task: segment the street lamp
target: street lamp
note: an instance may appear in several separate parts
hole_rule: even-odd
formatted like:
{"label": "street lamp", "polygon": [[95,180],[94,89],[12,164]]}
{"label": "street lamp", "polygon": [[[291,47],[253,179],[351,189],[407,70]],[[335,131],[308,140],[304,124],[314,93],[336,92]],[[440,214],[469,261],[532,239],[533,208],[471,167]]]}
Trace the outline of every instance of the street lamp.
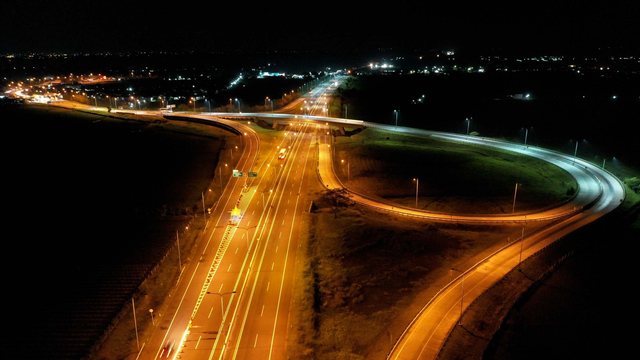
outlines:
{"label": "street lamp", "polygon": [[418,193],[419,179],[417,178],[412,179],[416,182],[416,194],[415,207],[418,208]]}
{"label": "street lamp", "polygon": [[242,229],[244,229],[246,232],[247,240],[246,238],[247,244],[247,249],[249,249],[249,239],[248,230],[253,228],[257,228],[257,224],[256,226],[248,227],[242,227],[238,226],[237,228]]}
{"label": "street lamp", "polygon": [[525,133],[524,144],[526,148],[527,145],[528,134],[529,128],[525,128]]}
{"label": "street lamp", "polygon": [[518,185],[522,185],[523,184],[516,183],[515,188],[513,203],[512,212],[513,214],[515,211],[515,206],[517,193],[518,187]]}
{"label": "street lamp", "polygon": [[[347,170],[348,180],[346,181],[350,182],[350,163],[351,162],[347,161]],[[344,159],[340,161],[343,163],[343,165],[345,161]]]}
{"label": "street lamp", "polygon": [[472,117],[468,118],[465,119],[465,120],[467,123],[467,136],[469,135],[470,123],[470,122],[472,119]]}
{"label": "street lamp", "polygon": [[575,148],[573,161],[573,165],[575,165],[575,164],[577,153],[579,143],[580,142],[576,140],[576,144]]}
{"label": "street lamp", "polygon": [[524,239],[524,225],[522,228],[521,243],[521,247],[520,251],[519,262],[518,267],[521,268],[522,256],[523,247]]}
{"label": "street lamp", "polygon": [[231,292],[221,293],[206,292],[206,294],[215,295],[216,295],[220,296],[221,304],[221,312],[223,319],[224,317],[224,309],[223,296],[226,295],[231,294],[235,294],[236,292],[235,290]]}
{"label": "street lamp", "polygon": [[397,129],[398,123],[398,111],[396,110],[394,110],[395,118],[395,126]]}
{"label": "street lamp", "polygon": [[236,100],[238,104],[238,110],[240,114],[241,112],[241,104],[239,99],[237,98],[235,98],[235,102]]}

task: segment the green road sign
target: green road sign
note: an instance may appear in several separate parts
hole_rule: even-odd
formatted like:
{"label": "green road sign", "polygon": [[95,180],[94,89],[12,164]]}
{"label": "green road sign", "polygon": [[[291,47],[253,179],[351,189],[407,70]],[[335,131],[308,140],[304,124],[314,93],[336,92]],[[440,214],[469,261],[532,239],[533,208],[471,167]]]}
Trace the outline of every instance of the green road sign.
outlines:
{"label": "green road sign", "polygon": [[248,172],[248,177],[257,177],[258,175],[258,173],[256,172]]}
{"label": "green road sign", "polygon": [[243,172],[235,171],[233,173],[233,177],[243,177]]}

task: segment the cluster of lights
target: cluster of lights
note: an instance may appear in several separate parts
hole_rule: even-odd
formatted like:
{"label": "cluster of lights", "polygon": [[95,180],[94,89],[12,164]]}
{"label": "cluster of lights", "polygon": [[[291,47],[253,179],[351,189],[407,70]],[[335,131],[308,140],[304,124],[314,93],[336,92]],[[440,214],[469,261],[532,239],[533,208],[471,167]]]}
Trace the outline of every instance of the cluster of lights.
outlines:
{"label": "cluster of lights", "polygon": [[386,63],[381,65],[377,64],[370,63],[369,66],[372,69],[382,68],[384,69],[389,68],[393,68],[393,65],[387,64]]}
{"label": "cluster of lights", "polygon": [[227,87],[230,88],[234,86],[243,79],[243,75],[241,73],[235,80],[231,82],[231,84]]}

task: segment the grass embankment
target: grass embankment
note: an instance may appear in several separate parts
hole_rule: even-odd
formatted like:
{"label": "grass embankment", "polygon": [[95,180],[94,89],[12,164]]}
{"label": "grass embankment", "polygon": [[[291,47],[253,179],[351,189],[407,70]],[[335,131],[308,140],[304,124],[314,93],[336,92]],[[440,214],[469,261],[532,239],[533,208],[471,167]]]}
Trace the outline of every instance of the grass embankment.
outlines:
{"label": "grass embankment", "polygon": [[462,327],[456,327],[443,348],[440,359],[450,359],[609,358],[619,358],[632,351],[631,334],[610,330],[625,328],[628,324],[628,309],[620,306],[619,297],[611,295],[611,290],[627,288],[634,270],[635,251],[627,251],[640,236],[640,219],[638,219],[640,195],[627,186],[627,197],[622,205],[606,217],[578,230],[537,255],[523,262],[522,271],[514,270],[509,273],[495,286],[482,295],[465,313]]}
{"label": "grass embankment", "polygon": [[415,207],[416,177],[419,181],[419,208],[433,211],[484,214],[494,214],[512,213],[515,183],[519,183],[516,203],[516,212],[529,212],[559,204],[571,197],[571,188],[576,189],[576,183],[569,173],[556,166],[535,158],[490,148],[439,140],[427,137],[405,135],[374,129],[367,129],[350,137],[336,137],[335,172],[348,187],[362,193],[382,198],[406,206]]}
{"label": "grass embankment", "polygon": [[[305,213],[301,233],[302,247],[299,253],[300,266],[296,269],[292,315],[292,329],[289,336],[289,354],[292,359],[360,359],[372,351],[387,352],[389,347],[389,329],[394,341],[422,304],[449,280],[449,268],[454,267],[463,269],[479,260],[494,248],[504,245],[508,237],[515,238],[520,230],[519,226],[477,226],[434,223],[379,213],[356,205],[341,209],[335,219],[323,188],[311,178],[308,197],[314,201],[316,208],[312,213]],[[377,345],[384,348],[371,350]]]}
{"label": "grass embankment", "polygon": [[[50,181],[49,203],[55,204],[57,212],[46,216],[44,220],[53,224],[47,230],[59,234],[58,226],[73,220],[75,233],[65,228],[65,243],[50,247],[47,258],[57,258],[53,273],[67,267],[74,269],[65,273],[63,286],[54,286],[50,293],[56,298],[56,305],[37,305],[47,319],[21,322],[29,325],[31,331],[41,321],[52,328],[65,328],[81,340],[69,344],[65,334],[49,336],[51,353],[56,353],[58,348],[83,354],[99,336],[98,347],[92,349],[92,358],[121,359],[137,353],[131,306],[131,294],[136,299],[138,326],[142,344],[149,335],[151,319],[148,310],[152,307],[157,321],[164,313],[164,301],[174,288],[179,272],[175,242],[176,230],[180,232],[181,261],[186,264],[203,228],[202,192],[207,208],[214,205],[231,172],[225,163],[233,164],[240,158],[240,151],[230,151],[241,144],[239,137],[217,128],[201,124],[167,120],[161,117],[72,110],[41,106],[16,109],[16,137],[28,136],[28,140],[20,143],[40,153],[42,173],[55,175]],[[90,192],[92,202],[100,207],[91,207],[90,216],[77,212],[87,206],[86,198],[74,194]],[[67,311],[75,317],[86,318],[91,322],[66,321],[57,323]],[[30,169],[21,173],[27,184],[38,176],[29,177],[34,171]],[[114,317],[110,325],[108,337],[99,335]],[[162,259],[161,265],[143,282],[148,273]],[[18,157],[27,164],[28,157]],[[219,168],[223,170],[221,184]],[[56,162],[47,161],[51,156]]]}

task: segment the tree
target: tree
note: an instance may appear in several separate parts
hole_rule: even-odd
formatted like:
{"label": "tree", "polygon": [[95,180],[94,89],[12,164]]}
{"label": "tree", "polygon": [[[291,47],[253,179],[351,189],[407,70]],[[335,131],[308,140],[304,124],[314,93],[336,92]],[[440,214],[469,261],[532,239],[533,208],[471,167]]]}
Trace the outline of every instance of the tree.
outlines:
{"label": "tree", "polygon": [[326,196],[329,202],[334,213],[334,218],[337,218],[337,214],[340,207],[352,205],[352,200],[350,199],[351,195],[346,188],[335,188],[333,189],[327,189]]}

